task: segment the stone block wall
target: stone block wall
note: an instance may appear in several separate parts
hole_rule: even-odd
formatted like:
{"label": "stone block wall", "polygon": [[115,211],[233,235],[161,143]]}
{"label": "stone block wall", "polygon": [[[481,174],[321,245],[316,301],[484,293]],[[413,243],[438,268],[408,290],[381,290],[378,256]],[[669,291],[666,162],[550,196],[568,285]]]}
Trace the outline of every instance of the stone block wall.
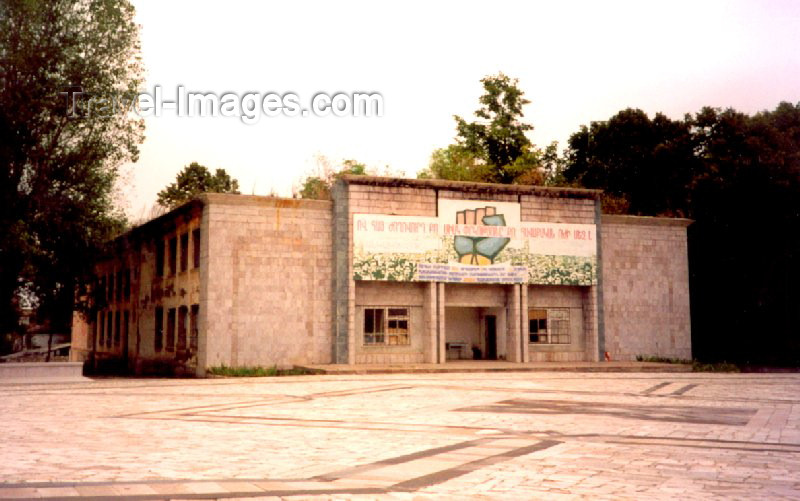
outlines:
{"label": "stone block wall", "polygon": [[201,318],[201,328],[206,334],[200,349],[200,366],[288,366],[296,364],[330,363],[332,359],[332,230],[331,202],[325,201],[299,200],[237,195],[205,194],[204,226],[209,234],[207,254],[208,263],[207,277],[203,277],[205,298]]}
{"label": "stone block wall", "polygon": [[604,310],[605,348],[614,360],[635,360],[637,355],[691,359],[691,348],[687,240],[686,229],[691,220],[607,215],[602,217],[602,279]]}

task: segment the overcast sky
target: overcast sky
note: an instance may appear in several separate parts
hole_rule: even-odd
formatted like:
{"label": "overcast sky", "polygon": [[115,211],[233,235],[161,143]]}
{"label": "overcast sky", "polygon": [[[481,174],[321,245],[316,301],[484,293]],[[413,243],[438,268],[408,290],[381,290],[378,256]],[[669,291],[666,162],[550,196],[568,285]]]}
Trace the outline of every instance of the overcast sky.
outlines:
{"label": "overcast sky", "polygon": [[482,77],[501,71],[517,79],[530,102],[524,116],[535,128],[529,137],[541,147],[556,139],[563,145],[571,133],[593,120],[605,120],[625,107],[638,107],[650,114],[660,111],[676,119],[703,106],[728,107],[751,113],[775,107],[780,101],[800,102],[800,1],[699,1],[397,2],[222,2],[134,0],[140,25],[148,89],[160,84],[168,100],[179,84],[194,92],[294,92],[305,102],[318,92],[376,91],[384,97],[384,117],[265,117],[253,126],[231,117],[176,117],[174,111],[146,119],[146,136],[138,163],[128,166],[129,175],[123,189],[129,214],[138,218],[154,203],[156,192],[172,181],[181,168],[194,160],[212,169],[222,167],[239,180],[242,193],[291,195],[292,186],[316,168],[316,157],[321,154],[335,162],[351,157],[378,169],[386,165],[411,177],[427,165],[431,152],[454,141],[454,114],[470,117],[478,105]]}

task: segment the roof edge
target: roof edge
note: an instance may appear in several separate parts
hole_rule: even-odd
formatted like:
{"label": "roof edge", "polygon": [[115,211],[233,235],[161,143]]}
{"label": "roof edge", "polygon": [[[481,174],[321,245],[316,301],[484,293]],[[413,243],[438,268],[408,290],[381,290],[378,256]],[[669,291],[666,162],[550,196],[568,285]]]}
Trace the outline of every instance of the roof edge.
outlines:
{"label": "roof edge", "polygon": [[679,218],[652,216],[619,215],[603,214],[601,220],[602,224],[615,224],[638,225],[663,226],[671,226],[688,227],[695,221],[687,218]]}
{"label": "roof edge", "polygon": [[513,185],[444,180],[440,179],[417,179],[354,175],[343,175],[339,179],[346,184],[359,185],[416,188],[449,189],[476,193],[481,192],[511,194],[533,194],[547,196],[564,196],[574,198],[598,199],[603,190],[582,188],[552,187],[529,185]]}

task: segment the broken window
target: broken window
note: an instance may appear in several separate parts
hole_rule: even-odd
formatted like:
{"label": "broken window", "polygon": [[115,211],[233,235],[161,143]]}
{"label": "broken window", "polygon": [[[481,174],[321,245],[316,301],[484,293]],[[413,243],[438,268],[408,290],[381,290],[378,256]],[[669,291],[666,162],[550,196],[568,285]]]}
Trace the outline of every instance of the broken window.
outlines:
{"label": "broken window", "polygon": [[188,317],[188,308],[185,306],[181,306],[178,311],[178,325],[177,350],[180,351],[185,351],[187,346]]}
{"label": "broken window", "polygon": [[129,329],[129,311],[125,310],[123,313],[123,334],[122,338],[123,342],[123,346],[127,346],[128,341]]}
{"label": "broken window", "polygon": [[106,342],[106,348],[110,348],[112,344],[113,326],[113,312],[109,311],[106,316],[107,321]]}
{"label": "broken window", "polygon": [[188,267],[189,238],[189,233],[183,233],[180,237],[180,271],[183,272],[187,271]]}
{"label": "broken window", "polygon": [[199,268],[200,264],[200,242],[201,236],[200,229],[199,228],[192,230],[192,237],[193,259],[193,268]]}
{"label": "broken window", "polygon": [[165,349],[170,352],[174,351],[175,347],[175,338],[176,316],[176,308],[170,308],[167,315],[166,338],[166,344]]}
{"label": "broken window", "polygon": [[176,274],[177,266],[177,237],[173,237],[169,239],[168,254],[168,261],[169,271],[168,276],[173,276]]}
{"label": "broken window", "polygon": [[155,307],[155,318],[154,341],[154,348],[156,352],[160,352],[163,347],[163,307]]}
{"label": "broken window", "polygon": [[115,347],[120,347],[121,325],[121,313],[118,309],[114,314],[115,318],[114,321],[115,325],[114,332],[114,338],[113,343]]}
{"label": "broken window", "polygon": [[529,342],[539,344],[570,344],[569,316],[569,310],[564,308],[556,309],[537,309],[529,309]]}
{"label": "broken window", "polygon": [[105,312],[101,310],[98,314],[97,322],[98,330],[98,347],[102,347],[104,345],[105,333]]}
{"label": "broken window", "polygon": [[198,346],[198,333],[199,335],[198,326],[199,306],[200,305],[196,304],[191,306],[190,321],[190,350],[196,353]]}
{"label": "broken window", "polygon": [[408,308],[366,308],[364,311],[364,345],[406,345],[410,344],[409,332],[409,317]]}
{"label": "broken window", "polygon": [[156,254],[155,273],[157,277],[162,277],[164,274],[164,254],[165,250],[164,245],[164,241],[160,239],[156,241]]}
{"label": "broken window", "polygon": [[123,296],[123,290],[125,286],[123,275],[123,270],[116,271],[116,277],[115,284],[116,282],[115,301],[121,301]]}

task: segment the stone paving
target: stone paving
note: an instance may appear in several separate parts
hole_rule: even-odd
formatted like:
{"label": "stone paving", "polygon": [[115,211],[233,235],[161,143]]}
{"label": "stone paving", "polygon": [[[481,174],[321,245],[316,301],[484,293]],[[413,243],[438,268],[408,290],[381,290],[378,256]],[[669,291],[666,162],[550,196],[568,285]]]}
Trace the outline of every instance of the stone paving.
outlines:
{"label": "stone paving", "polygon": [[79,383],[19,384],[0,383],[0,498],[191,499],[238,498],[342,499],[570,499],[586,497],[597,499],[800,499],[800,374],[592,373],[548,373],[536,372],[354,375],[202,380],[100,379]]}

